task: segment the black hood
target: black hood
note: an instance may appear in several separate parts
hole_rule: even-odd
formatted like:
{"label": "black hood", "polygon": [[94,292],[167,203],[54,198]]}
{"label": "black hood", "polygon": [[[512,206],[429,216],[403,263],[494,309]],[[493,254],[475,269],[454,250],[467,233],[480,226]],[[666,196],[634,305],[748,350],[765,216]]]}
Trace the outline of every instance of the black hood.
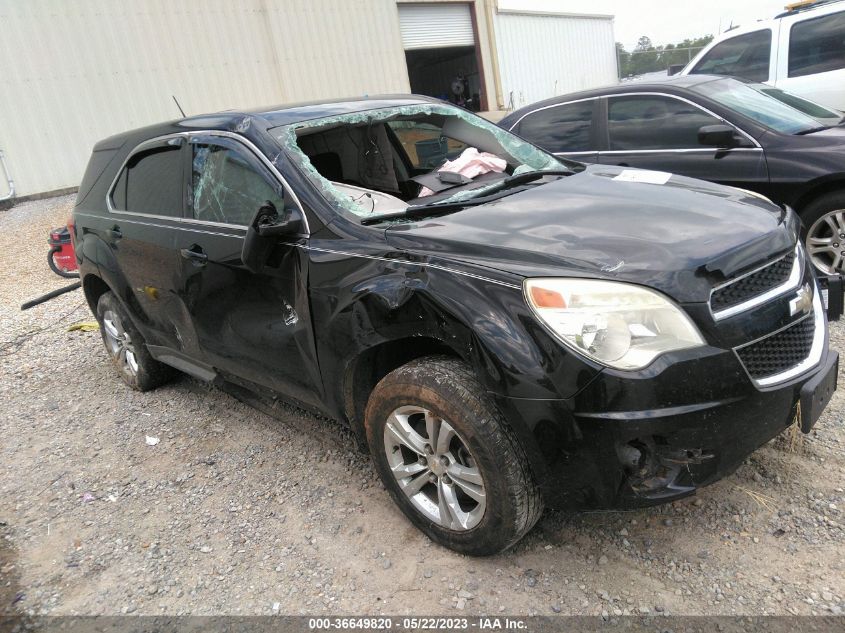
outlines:
{"label": "black hood", "polygon": [[707,301],[713,285],[735,274],[760,265],[793,247],[797,238],[797,217],[760,198],[733,188],[673,175],[664,185],[615,180],[623,170],[615,167],[589,166],[586,171],[448,215],[390,227],[385,233],[391,246],[513,273],[520,276],[589,276],[633,282],[654,287],[683,302]]}

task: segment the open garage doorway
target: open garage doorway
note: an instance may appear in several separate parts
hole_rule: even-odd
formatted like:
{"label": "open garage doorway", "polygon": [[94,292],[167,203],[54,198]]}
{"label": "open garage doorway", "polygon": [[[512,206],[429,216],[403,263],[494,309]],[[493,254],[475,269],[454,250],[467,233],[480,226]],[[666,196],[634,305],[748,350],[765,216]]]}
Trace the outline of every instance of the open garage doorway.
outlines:
{"label": "open garage doorway", "polygon": [[399,4],[400,26],[411,88],[412,92],[435,97],[460,105],[474,111],[486,110],[486,98],[475,24],[470,4],[445,2],[433,4]]}

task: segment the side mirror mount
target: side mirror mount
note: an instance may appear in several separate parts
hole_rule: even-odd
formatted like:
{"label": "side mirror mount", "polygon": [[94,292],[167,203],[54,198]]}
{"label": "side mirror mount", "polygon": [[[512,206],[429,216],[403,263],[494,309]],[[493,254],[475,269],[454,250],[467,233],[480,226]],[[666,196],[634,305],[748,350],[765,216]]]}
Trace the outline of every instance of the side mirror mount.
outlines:
{"label": "side mirror mount", "polygon": [[740,146],[741,143],[734,128],[728,125],[721,124],[702,126],[698,132],[698,138],[699,144],[710,147],[714,147],[724,149],[728,149]]}
{"label": "side mirror mount", "polygon": [[681,72],[686,66],[686,64],[672,64],[668,66],[667,73],[668,76],[674,76]]}
{"label": "side mirror mount", "polygon": [[249,225],[242,249],[241,258],[245,267],[254,273],[260,272],[265,265],[277,238],[300,233],[302,223],[298,210],[291,208],[284,209],[284,216],[280,216],[274,204],[267,200],[257,211]]}

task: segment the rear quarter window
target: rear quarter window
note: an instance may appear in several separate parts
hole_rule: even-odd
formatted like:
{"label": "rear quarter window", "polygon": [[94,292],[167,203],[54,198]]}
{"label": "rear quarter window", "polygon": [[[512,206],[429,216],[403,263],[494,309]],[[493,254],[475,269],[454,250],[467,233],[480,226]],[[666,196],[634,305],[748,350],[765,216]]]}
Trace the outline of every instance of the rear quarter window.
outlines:
{"label": "rear quarter window", "polygon": [[790,32],[788,77],[797,77],[833,71],[845,68],[845,11],[802,21],[793,25]]}

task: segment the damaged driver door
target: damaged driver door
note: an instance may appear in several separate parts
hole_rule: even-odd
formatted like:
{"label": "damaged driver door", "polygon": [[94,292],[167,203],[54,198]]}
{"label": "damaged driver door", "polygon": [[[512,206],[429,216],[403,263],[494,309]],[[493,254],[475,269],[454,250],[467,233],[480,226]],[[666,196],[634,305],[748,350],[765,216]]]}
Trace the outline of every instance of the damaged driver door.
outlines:
{"label": "damaged driver door", "polygon": [[189,345],[198,349],[202,361],[231,381],[283,393],[305,404],[319,401],[319,386],[307,291],[307,261],[304,237],[286,236],[274,240],[264,266],[257,273],[249,270],[242,260],[242,250],[248,226],[259,208],[268,203],[280,210],[290,209],[293,204],[282,185],[257,155],[243,143],[234,138],[210,133],[192,136],[187,159],[187,214],[177,247],[181,257],[181,291],[183,303],[193,323],[196,340]]}

